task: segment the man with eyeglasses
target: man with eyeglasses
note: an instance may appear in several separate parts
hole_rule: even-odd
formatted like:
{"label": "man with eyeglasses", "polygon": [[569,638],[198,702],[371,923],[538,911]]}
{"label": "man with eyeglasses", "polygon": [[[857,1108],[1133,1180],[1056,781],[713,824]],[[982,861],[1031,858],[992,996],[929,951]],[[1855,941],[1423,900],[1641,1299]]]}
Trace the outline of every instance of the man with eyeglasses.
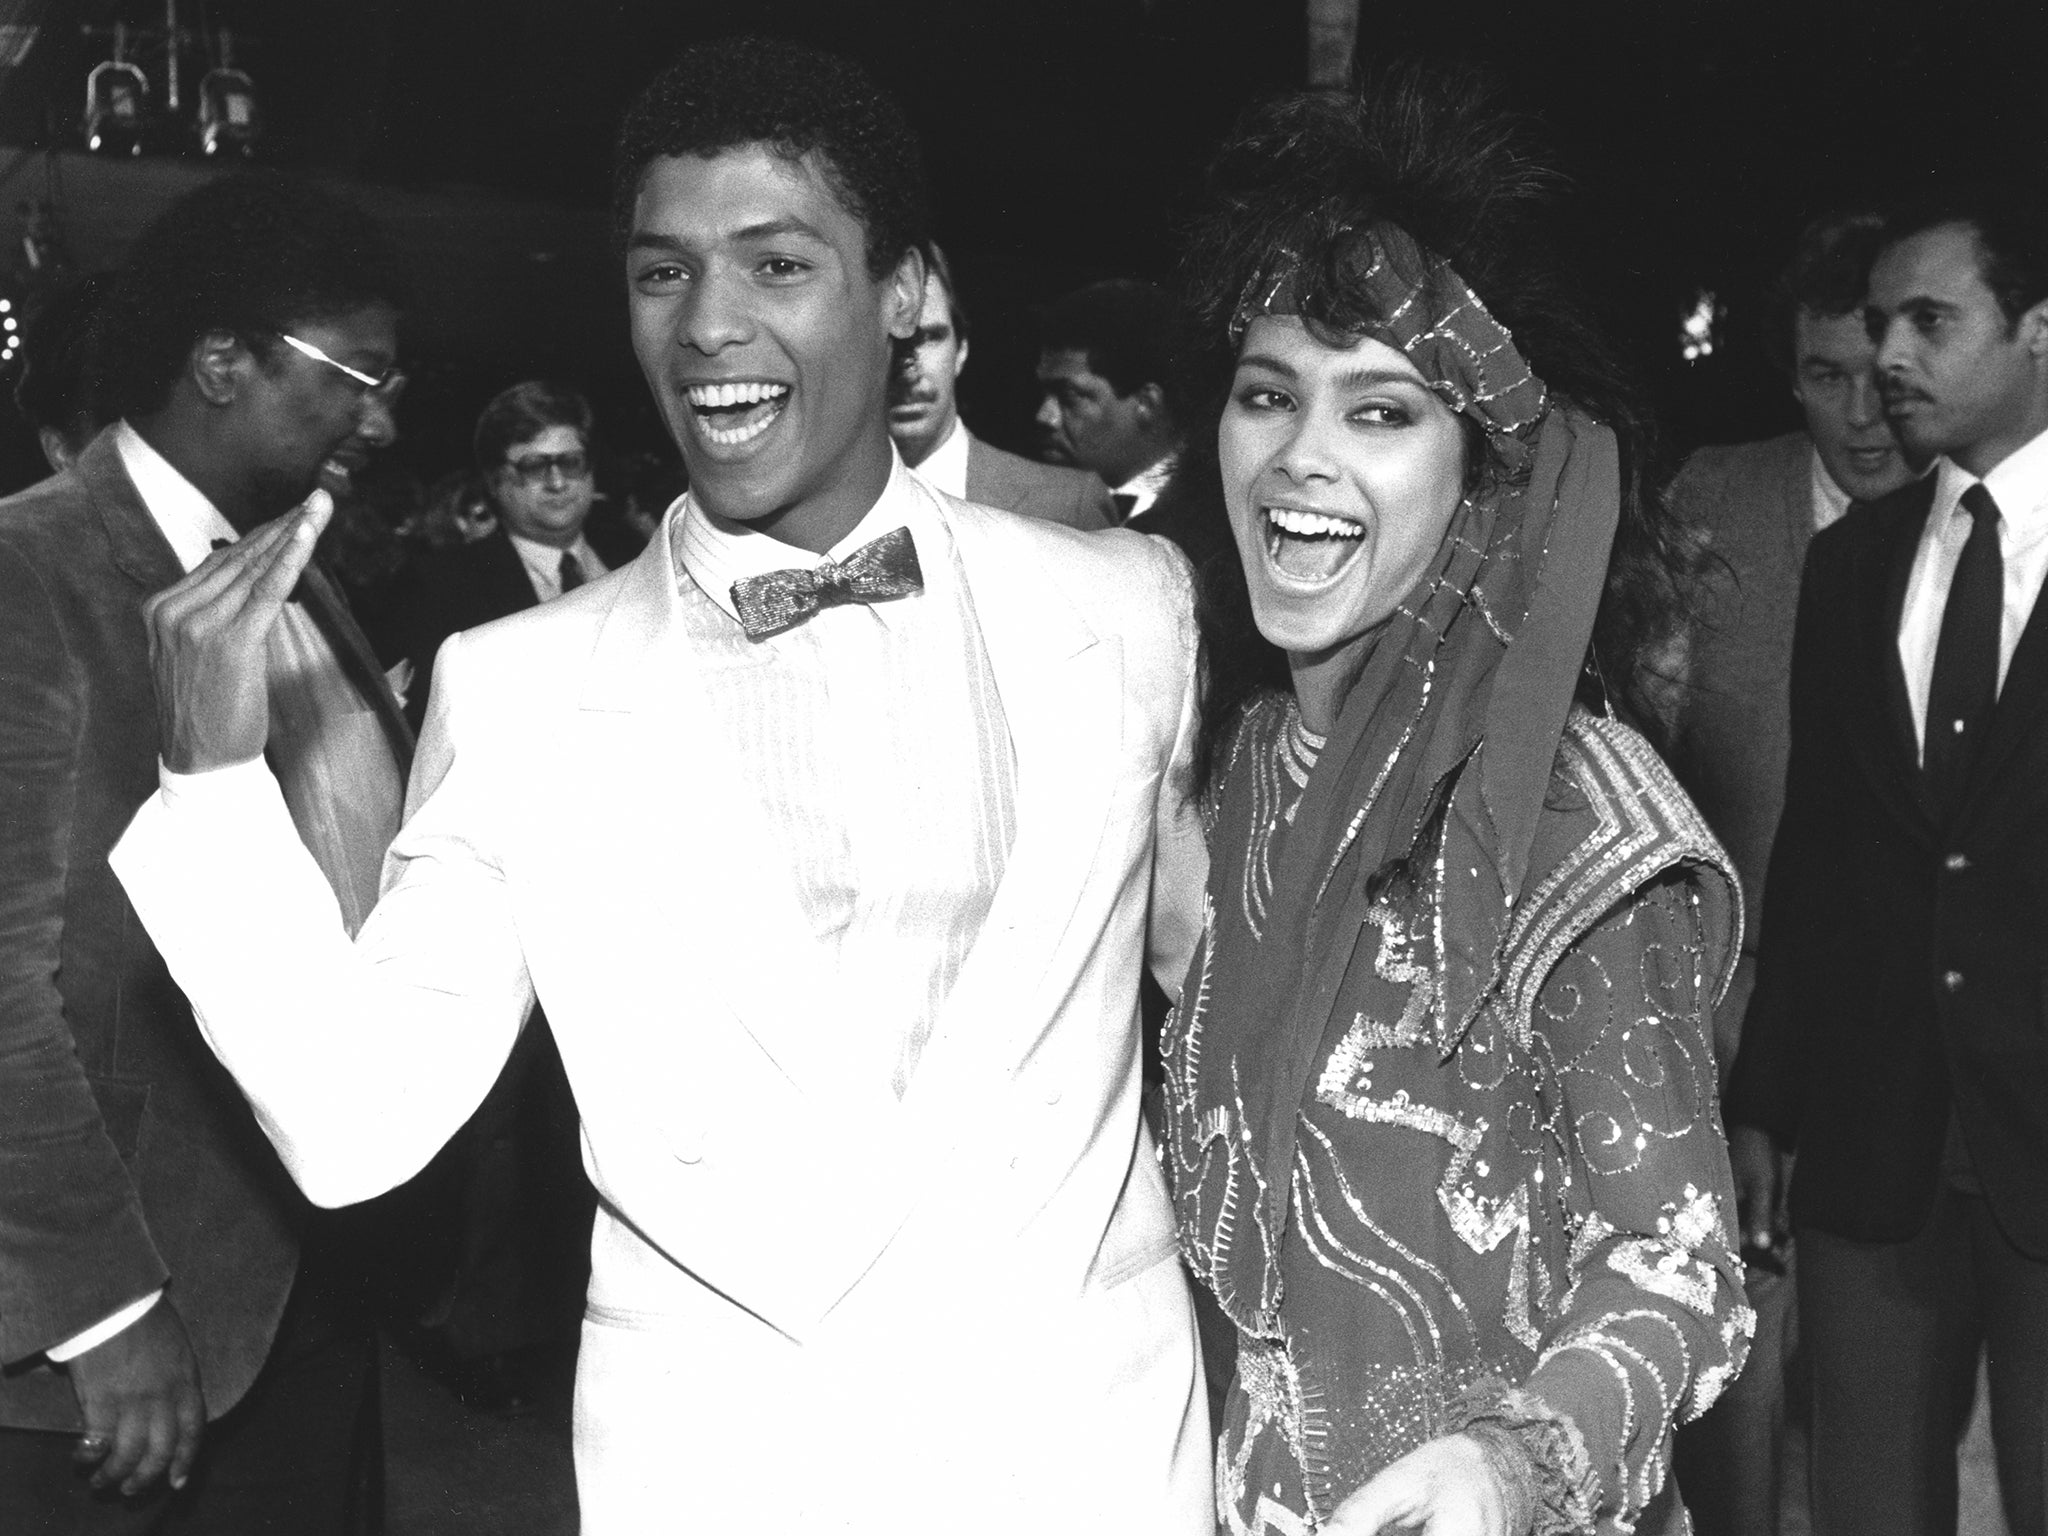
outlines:
{"label": "man with eyeglasses", "polygon": [[473,435],[474,458],[497,511],[497,530],[480,540],[428,556],[400,580],[389,604],[389,627],[381,637],[385,658],[411,660],[414,680],[408,692],[408,710],[416,727],[423,719],[435,655],[447,636],[549,601],[631,560],[645,543],[618,520],[591,515],[597,503],[592,461],[593,415],[583,395],[555,381],[529,380],[502,391],[482,411]]}
{"label": "man with eyeglasses", "polygon": [[[333,496],[395,433],[397,320],[405,289],[394,257],[366,215],[328,194],[275,177],[217,179],[174,204],[139,238],[104,313],[101,402],[111,420],[66,471],[0,504],[0,1503],[0,1530],[89,1532],[359,1530],[375,1455],[372,1336],[327,1250],[332,1243],[196,1031],[190,1010],[106,865],[108,847],[157,782],[160,731],[141,605],[248,530],[315,496]],[[332,578],[309,566],[265,654],[269,747],[297,829],[354,928],[372,905],[384,850],[397,826],[413,738]]]}

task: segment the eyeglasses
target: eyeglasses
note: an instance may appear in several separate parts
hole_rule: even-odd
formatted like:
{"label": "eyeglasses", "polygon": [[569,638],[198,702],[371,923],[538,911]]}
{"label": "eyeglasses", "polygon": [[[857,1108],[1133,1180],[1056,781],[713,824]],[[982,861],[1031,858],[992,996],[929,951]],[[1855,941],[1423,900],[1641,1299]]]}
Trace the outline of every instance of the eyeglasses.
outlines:
{"label": "eyeglasses", "polygon": [[408,381],[408,376],[396,363],[386,369],[382,375],[374,375],[340,362],[313,344],[283,331],[277,331],[279,338],[297,352],[344,375],[361,386],[363,397],[388,406],[396,401]]}
{"label": "eyeglasses", "polygon": [[537,485],[544,483],[551,471],[558,471],[566,479],[581,479],[590,472],[589,454],[581,449],[561,453],[524,455],[507,461],[507,466],[524,484]]}

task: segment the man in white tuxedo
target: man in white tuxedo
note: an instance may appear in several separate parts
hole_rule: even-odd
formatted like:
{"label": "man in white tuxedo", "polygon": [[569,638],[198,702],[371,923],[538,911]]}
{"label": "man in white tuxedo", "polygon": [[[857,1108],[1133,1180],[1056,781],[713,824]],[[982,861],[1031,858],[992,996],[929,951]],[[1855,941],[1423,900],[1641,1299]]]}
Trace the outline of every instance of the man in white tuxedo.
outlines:
{"label": "man in white tuxedo", "polygon": [[[1161,1173],[1139,1115],[1139,957],[1176,988],[1198,928],[1204,858],[1180,779],[1195,729],[1196,677],[1187,570],[1168,545],[1130,533],[1086,535],[947,498],[904,470],[885,429],[890,343],[915,329],[924,285],[918,155],[902,118],[854,65],[790,45],[743,38],[692,48],[643,94],[622,127],[617,200],[635,349],[692,480],[642,558],[556,601],[446,642],[384,896],[352,945],[263,765],[262,638],[302,566],[318,513],[284,519],[221,554],[151,606],[165,772],[113,858],[135,905],[294,1177],[321,1203],[359,1201],[416,1170],[482,1099],[537,994],[574,1085],[599,1212],[576,1398],[576,1455],[585,1536],[724,1529],[1207,1532],[1213,1522],[1201,1371]],[[547,814],[563,783],[616,786],[573,818]]]}

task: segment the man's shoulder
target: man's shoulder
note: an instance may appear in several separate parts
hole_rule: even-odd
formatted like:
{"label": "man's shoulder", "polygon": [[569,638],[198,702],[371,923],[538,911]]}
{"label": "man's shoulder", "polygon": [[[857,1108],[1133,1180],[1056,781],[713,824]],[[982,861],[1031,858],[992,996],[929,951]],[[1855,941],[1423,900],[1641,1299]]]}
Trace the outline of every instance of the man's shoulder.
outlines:
{"label": "man's shoulder", "polygon": [[1672,499],[1681,511],[1700,519],[1760,510],[1770,497],[1802,494],[1811,474],[1812,441],[1803,430],[1764,440],[1702,447],[1688,456],[1672,484]]}
{"label": "man's shoulder", "polygon": [[967,491],[968,500],[1031,516],[1065,521],[1099,511],[1099,519],[1090,519],[1090,526],[1106,522],[1107,490],[1096,476],[1084,469],[1040,463],[1003,450],[969,433]]}
{"label": "man's shoulder", "polygon": [[1185,558],[1170,542],[1126,529],[1087,531],[936,493],[957,539],[998,549],[1008,556],[1035,563],[1041,573],[1085,607],[1126,604],[1153,585],[1174,598],[1191,584]]}
{"label": "man's shoulder", "polygon": [[1854,503],[1846,515],[1814,537],[1809,554],[1809,565],[1826,569],[1852,563],[1873,550],[1891,549],[1902,538],[1916,538],[1932,503],[1936,476],[1931,472],[1875,501]]}

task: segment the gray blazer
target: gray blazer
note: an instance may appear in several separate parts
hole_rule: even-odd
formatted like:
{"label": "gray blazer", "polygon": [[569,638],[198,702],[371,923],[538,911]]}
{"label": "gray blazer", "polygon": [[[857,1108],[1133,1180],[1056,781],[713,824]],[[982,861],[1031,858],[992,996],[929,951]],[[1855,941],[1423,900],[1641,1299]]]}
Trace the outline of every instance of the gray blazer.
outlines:
{"label": "gray blazer", "polygon": [[1726,1068],[1752,985],[1761,935],[1765,873],[1783,803],[1789,739],[1789,686],[1794,623],[1806,550],[1812,538],[1811,441],[1803,431],[1759,442],[1701,449],[1688,459],[1668,492],[1675,511],[1705,542],[1710,557],[1689,639],[1687,674],[1673,734],[1673,767],[1735,862],[1743,891],[1746,917],[1741,960],[1732,989],[1716,1016],[1717,1049]]}
{"label": "gray blazer", "polygon": [[1097,476],[1086,470],[1038,463],[993,447],[969,432],[965,500],[1087,531],[1103,529],[1114,523],[1108,489]]}

